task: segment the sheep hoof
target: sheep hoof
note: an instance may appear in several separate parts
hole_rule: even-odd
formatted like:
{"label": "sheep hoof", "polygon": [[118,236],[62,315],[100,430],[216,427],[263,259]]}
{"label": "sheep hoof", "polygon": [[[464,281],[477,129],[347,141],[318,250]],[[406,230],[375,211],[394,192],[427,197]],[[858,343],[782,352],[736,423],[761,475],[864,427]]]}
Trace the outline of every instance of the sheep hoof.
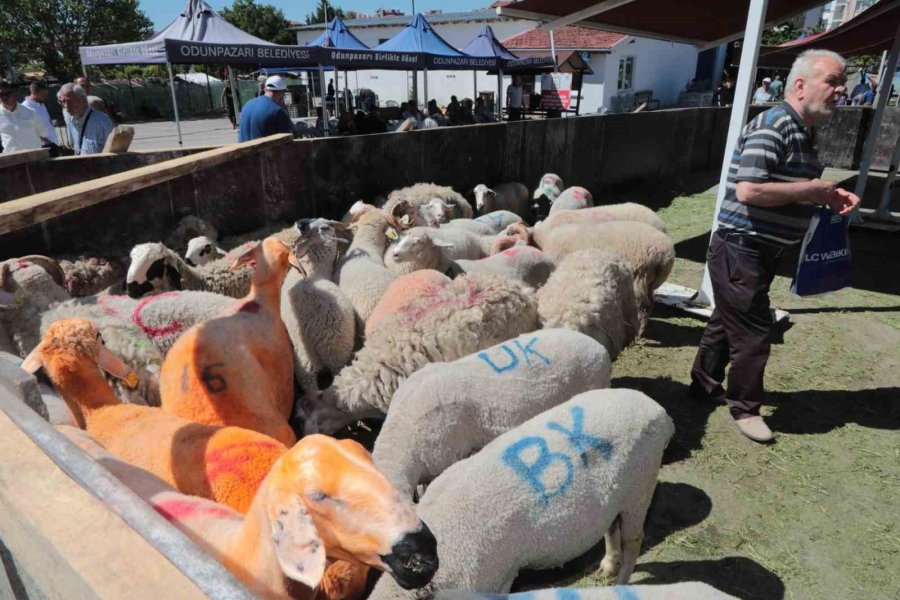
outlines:
{"label": "sheep hoof", "polygon": [[607,556],[605,556],[601,561],[599,570],[599,574],[603,577],[613,577],[617,575],[619,568],[619,561]]}

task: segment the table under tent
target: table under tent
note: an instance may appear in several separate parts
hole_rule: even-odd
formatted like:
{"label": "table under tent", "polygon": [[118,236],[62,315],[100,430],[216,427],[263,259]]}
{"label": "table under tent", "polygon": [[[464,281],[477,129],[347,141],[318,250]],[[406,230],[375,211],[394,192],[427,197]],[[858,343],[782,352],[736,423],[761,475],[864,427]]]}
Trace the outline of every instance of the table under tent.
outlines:
{"label": "table under tent", "polygon": [[[172,64],[176,62],[191,64],[203,62],[217,64],[226,63],[229,57],[221,54],[216,61],[171,60],[165,43],[172,40],[211,43],[222,43],[271,47],[276,45],[251,35],[234,26],[221,17],[204,0],[187,0],[187,4],[177,18],[147,41],[108,45],[79,47],[82,65],[125,65],[131,64],[152,65],[166,65],[168,74],[179,145],[183,145]],[[238,113],[238,96],[233,69],[228,65],[228,75],[236,116]]]}

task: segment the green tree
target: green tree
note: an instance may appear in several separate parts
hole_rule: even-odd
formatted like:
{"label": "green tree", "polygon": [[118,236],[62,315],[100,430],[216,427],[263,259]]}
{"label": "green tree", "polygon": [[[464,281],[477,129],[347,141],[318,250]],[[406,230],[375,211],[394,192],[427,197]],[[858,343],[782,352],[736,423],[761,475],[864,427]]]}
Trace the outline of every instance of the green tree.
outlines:
{"label": "green tree", "polygon": [[294,35],[287,30],[291,23],[285,18],[283,11],[271,5],[265,4],[257,4],[252,0],[235,0],[231,8],[222,9],[219,14],[229,22],[244,31],[250,34],[270,42],[281,44],[296,44]]}
{"label": "green tree", "polygon": [[319,0],[317,4],[315,12],[308,14],[306,18],[307,25],[320,24],[327,20],[329,22],[336,16],[344,19],[346,16],[343,10],[339,7],[333,7],[328,0]]}
{"label": "green tree", "polygon": [[11,48],[14,64],[20,64],[39,61],[47,72],[62,81],[70,80],[81,71],[78,46],[101,45],[137,41],[150,37],[153,33],[152,23],[138,7],[138,0],[1,0],[0,5],[0,39],[3,45]]}
{"label": "green tree", "polygon": [[761,42],[762,46],[777,46],[797,39],[803,34],[803,30],[797,27],[790,21],[763,31]]}

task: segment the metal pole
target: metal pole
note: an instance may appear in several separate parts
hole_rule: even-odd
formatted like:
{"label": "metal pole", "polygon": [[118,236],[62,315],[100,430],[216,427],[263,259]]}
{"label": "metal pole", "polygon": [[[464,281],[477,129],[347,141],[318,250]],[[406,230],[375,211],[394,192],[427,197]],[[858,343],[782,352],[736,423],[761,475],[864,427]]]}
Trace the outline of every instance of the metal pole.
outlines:
{"label": "metal pole", "polygon": [[498,121],[502,121],[502,88],[503,74],[502,67],[498,65],[497,93],[497,96],[495,104],[495,108],[497,115]]}
{"label": "metal pole", "polygon": [[339,98],[340,89],[339,78],[339,71],[336,66],[334,69],[335,95],[334,94],[335,111],[336,117],[340,117],[341,111],[342,113]]}
{"label": "metal pole", "polygon": [[558,69],[557,59],[555,45],[555,40],[554,31],[551,29],[549,32],[550,41],[552,58],[553,58],[554,71],[555,73]]}
{"label": "metal pole", "polygon": [[412,71],[413,83],[413,98],[418,105],[418,73],[417,69]]}
{"label": "metal pole", "polygon": [[314,112],[313,109],[312,97],[313,91],[313,82],[310,71],[305,72],[306,77],[307,91],[306,96],[308,107],[308,117],[312,116]]}
{"label": "metal pole", "polygon": [[478,89],[477,74],[478,74],[477,70],[473,70],[473,103],[478,97]]}
{"label": "metal pole", "polygon": [[[859,172],[854,193],[862,199],[864,195],[870,168],[873,161],[885,108],[890,94],[886,93],[879,95],[876,101],[874,114],[867,134]],[[885,78],[891,81],[879,81],[880,88],[887,84],[889,91],[897,65],[900,52],[900,26],[899,24],[885,69]],[[852,218],[854,222],[861,222],[857,208]]]}
{"label": "metal pole", "polygon": [[237,123],[240,124],[241,105],[236,84],[236,81],[232,67],[227,67],[229,79],[229,84],[232,91],[232,98],[233,106]]}
{"label": "metal pole", "polygon": [[424,101],[423,105],[427,107],[428,103],[428,71],[426,66],[423,71],[424,93]]}
{"label": "metal pole", "polygon": [[[886,49],[882,54],[878,74],[878,87],[875,98],[872,105],[877,105],[880,94],[882,93],[883,87],[881,84],[884,81],[885,69],[888,56],[888,52]],[[889,91],[891,86],[888,86]],[[891,78],[891,82],[894,80]]]}
{"label": "metal pole", "polygon": [[134,95],[133,87],[130,75],[129,76],[126,70],[126,76],[128,79],[130,95],[131,100],[132,104],[132,109],[131,114],[134,116],[131,118],[136,118],[137,113],[136,102]]}
{"label": "metal pole", "polygon": [[898,162],[900,162],[900,136],[898,138],[891,161],[886,181],[882,193],[876,213],[876,217],[891,219],[890,207],[896,180]]}
{"label": "metal pole", "polygon": [[210,110],[210,113],[214,112],[213,98],[211,91],[211,85],[209,77],[208,70],[206,73],[207,87]]}
{"label": "metal pole", "polygon": [[170,84],[171,93],[176,125],[179,146],[183,147],[183,143],[177,102],[174,84],[174,77],[171,62],[166,62],[167,66]]}
{"label": "metal pole", "polygon": [[[755,75],[760,43],[768,0],[751,0],[748,13],[746,30],[742,47],[741,58],[723,160],[714,215],[710,233],[715,233],[717,226],[717,219],[725,194],[730,164],[742,129],[747,118]],[[701,286],[693,300],[694,304],[714,307],[714,299],[707,265],[705,265]]]}
{"label": "metal pole", "polygon": [[330,133],[327,104],[325,97],[326,84],[323,65],[319,64],[320,91],[322,114],[322,118],[324,133],[327,138]]}

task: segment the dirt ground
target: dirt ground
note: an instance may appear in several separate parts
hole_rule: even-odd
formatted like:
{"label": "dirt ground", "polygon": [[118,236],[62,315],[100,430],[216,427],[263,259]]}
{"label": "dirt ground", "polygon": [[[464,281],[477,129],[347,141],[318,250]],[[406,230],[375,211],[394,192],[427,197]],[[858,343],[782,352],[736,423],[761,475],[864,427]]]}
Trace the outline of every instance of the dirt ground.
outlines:
{"label": "dirt ground", "polygon": [[[633,583],[660,583],[700,580],[742,599],[900,599],[900,294],[900,235],[853,230],[851,238],[855,287],[821,298],[801,299],[788,292],[797,253],[784,257],[772,291],[773,306],[789,311],[791,326],[776,338],[765,379],[768,394],[763,414],[778,436],[775,445],[760,446],[740,436],[723,405],[701,404],[688,397],[689,371],[705,321],[659,306],[644,337],[621,355],[613,367],[613,386],[640,389],[664,406],[676,423],[676,434],[667,450]],[[676,243],[678,260],[669,281],[694,288],[699,285],[715,200],[708,180],[700,193],[659,200],[659,211]],[[582,587],[606,584],[595,573],[602,555],[602,545],[560,570],[521,574],[514,588],[523,590],[551,585]]]}

